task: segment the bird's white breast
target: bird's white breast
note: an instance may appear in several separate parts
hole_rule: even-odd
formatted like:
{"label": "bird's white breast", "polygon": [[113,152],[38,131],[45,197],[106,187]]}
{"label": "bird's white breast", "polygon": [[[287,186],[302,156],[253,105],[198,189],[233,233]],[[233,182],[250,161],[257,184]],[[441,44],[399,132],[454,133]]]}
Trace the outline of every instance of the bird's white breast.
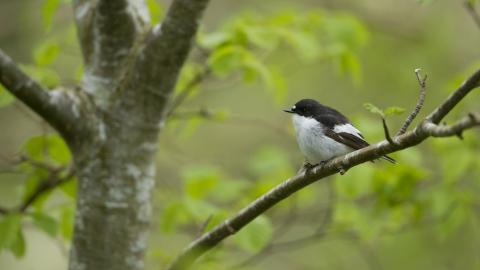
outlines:
{"label": "bird's white breast", "polygon": [[[324,135],[324,130],[325,128],[321,123],[314,119],[301,116],[295,114],[292,119],[296,133],[298,145],[308,162],[313,165],[350,152],[352,151],[352,149]],[[346,125],[337,126],[335,132],[359,133],[358,130],[349,124],[344,124]]]}

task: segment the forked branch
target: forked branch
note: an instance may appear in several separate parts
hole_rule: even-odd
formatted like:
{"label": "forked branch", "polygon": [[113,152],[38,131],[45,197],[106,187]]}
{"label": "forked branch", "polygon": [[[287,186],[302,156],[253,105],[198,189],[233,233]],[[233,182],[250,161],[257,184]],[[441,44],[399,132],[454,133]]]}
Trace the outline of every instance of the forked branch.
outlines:
{"label": "forked branch", "polygon": [[473,89],[479,86],[480,80],[480,69],[468,79],[451,95],[412,131],[407,132],[394,138],[395,144],[384,141],[331,160],[308,171],[303,171],[275,187],[242,209],[236,214],[195,240],[184,250],[180,253],[168,268],[170,270],[186,269],[192,265],[197,258],[217,245],[223,240],[241,229],[257,217],[281,201],[303,188],[321,179],[339,172],[339,168],[348,169],[362,163],[380,158],[381,156],[414,146],[431,137],[438,137],[453,136],[475,126],[480,126],[478,114],[472,114],[450,126],[437,126],[438,122],[445,116]]}

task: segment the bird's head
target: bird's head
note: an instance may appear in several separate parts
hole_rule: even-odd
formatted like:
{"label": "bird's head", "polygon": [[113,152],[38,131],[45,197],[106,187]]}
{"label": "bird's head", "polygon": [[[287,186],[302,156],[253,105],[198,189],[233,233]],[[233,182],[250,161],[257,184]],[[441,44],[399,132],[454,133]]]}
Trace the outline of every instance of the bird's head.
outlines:
{"label": "bird's head", "polygon": [[289,113],[295,114],[306,117],[311,117],[318,113],[322,109],[322,105],[318,102],[316,100],[310,99],[302,99],[296,103],[289,109],[285,109],[282,111]]}

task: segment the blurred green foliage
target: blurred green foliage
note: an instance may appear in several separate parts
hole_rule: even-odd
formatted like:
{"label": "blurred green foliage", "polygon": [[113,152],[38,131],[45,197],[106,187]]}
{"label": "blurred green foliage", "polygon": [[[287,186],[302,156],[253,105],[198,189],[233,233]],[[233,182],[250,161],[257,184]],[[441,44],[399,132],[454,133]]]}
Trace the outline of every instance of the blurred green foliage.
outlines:
{"label": "blurred green foliage", "polygon": [[[382,34],[381,25],[365,14],[360,20],[352,12],[288,7],[269,10],[241,12],[227,18],[212,30],[207,27],[201,29],[190,60],[183,69],[176,90],[176,95],[189,90],[185,104],[179,108],[168,122],[162,138],[166,142],[159,155],[159,171],[155,203],[157,210],[152,227],[152,238],[148,255],[149,269],[156,269],[167,264],[188,243],[202,232],[211,229],[262,194],[294,174],[300,165],[300,158],[292,134],[284,120],[280,126],[270,111],[307,94],[338,103],[339,108],[353,103],[358,113],[361,104],[367,102],[413,106],[417,87],[413,76],[401,74],[403,68],[418,64],[418,55],[443,52],[444,40],[436,40],[427,33],[416,34],[414,42],[397,44],[396,32],[411,34],[409,30],[389,28],[393,33]],[[276,253],[275,245],[283,240],[293,240],[308,236],[308,232],[325,231],[325,238],[352,236],[368,246],[376,246],[380,255],[401,260],[400,252],[418,247],[418,235],[445,241],[478,224],[478,214],[480,186],[480,167],[478,133],[471,132],[461,141],[456,138],[433,140],[424,145],[394,154],[399,163],[394,166],[380,162],[362,164],[348,171],[346,175],[332,176],[334,199],[328,201],[326,180],[304,189],[258,218],[199,262],[198,269],[228,269],[255,254],[267,250],[262,261],[243,268],[314,269],[324,261],[335,260],[334,256],[322,255],[331,250],[342,255],[341,264],[322,266],[329,269],[349,268],[371,269],[375,267],[363,267],[353,259],[352,244],[340,249],[326,240],[325,247],[302,245],[293,247],[285,253]],[[72,2],[65,0],[44,0],[40,11],[42,18],[42,31],[49,34],[31,47],[30,63],[21,65],[24,70],[49,89],[63,84],[78,83],[83,71],[72,21],[68,25],[57,26],[56,19]],[[67,243],[72,237],[76,183],[70,180],[55,190],[44,193],[26,212],[16,211],[0,216],[0,251],[6,250],[18,257],[25,256],[30,240],[26,231],[32,227],[50,237]],[[48,168],[28,162],[10,165],[19,175],[19,191],[13,196],[14,205],[20,204],[51,176],[51,168],[57,168],[61,177],[65,175],[72,158],[65,144],[58,135],[42,134],[29,138],[19,149],[31,161],[52,166]],[[461,66],[462,72],[448,70],[449,75],[434,86],[451,91],[473,70],[478,68],[478,59],[466,66]],[[384,139],[380,121],[354,115],[353,120],[371,141]],[[371,103],[365,103],[366,110],[383,117],[400,114],[405,110],[397,106],[381,109]],[[164,18],[165,8],[158,1],[146,0],[154,24]],[[13,107],[13,99],[0,85],[0,109],[7,111]],[[399,248],[394,256],[381,253],[390,236]],[[413,56],[395,55],[402,45],[420,51]],[[401,263],[382,259],[385,269],[406,269]],[[216,83],[229,82],[233,85],[220,85],[222,89],[237,88],[214,95]],[[436,249],[431,239],[418,256],[422,256]],[[255,112],[254,117],[239,115],[238,105]],[[479,269],[478,255],[466,268],[448,268],[453,269]],[[447,91],[432,91],[433,101],[443,98]],[[473,105],[458,109],[459,116],[468,108],[478,108],[478,101],[469,101]],[[426,4],[425,9],[435,9],[436,1],[418,1]],[[414,240],[403,240],[406,233],[417,233]],[[401,91],[406,84],[413,89],[408,96]],[[320,218],[332,212],[325,226]],[[364,92],[351,90],[345,95],[338,94],[350,89],[363,88]],[[199,76],[204,77],[202,83],[191,84]],[[297,68],[301,79],[291,79]],[[432,61],[438,73],[443,65]],[[272,131],[264,135],[253,127]],[[288,144],[278,137],[288,134]],[[454,254],[458,261],[463,261],[463,254]],[[76,51],[75,60],[71,59],[70,50]],[[246,136],[251,147],[241,142]],[[346,258],[353,260],[349,265],[342,261]],[[439,255],[453,253],[448,251],[438,251]],[[365,80],[366,71],[374,75]],[[470,230],[468,236],[478,239]],[[365,53],[366,46],[374,47]],[[267,110],[252,109],[264,106]],[[324,243],[320,237],[316,243]],[[480,248],[477,243],[472,249]]]}

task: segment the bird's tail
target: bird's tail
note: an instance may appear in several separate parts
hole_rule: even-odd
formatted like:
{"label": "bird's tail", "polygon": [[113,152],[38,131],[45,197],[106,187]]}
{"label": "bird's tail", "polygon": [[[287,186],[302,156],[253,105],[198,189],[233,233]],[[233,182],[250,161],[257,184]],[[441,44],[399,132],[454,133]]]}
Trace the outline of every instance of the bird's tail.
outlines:
{"label": "bird's tail", "polygon": [[383,158],[383,159],[392,163],[393,164],[397,163],[395,162],[397,161],[392,158],[386,155],[385,155],[381,157]]}

